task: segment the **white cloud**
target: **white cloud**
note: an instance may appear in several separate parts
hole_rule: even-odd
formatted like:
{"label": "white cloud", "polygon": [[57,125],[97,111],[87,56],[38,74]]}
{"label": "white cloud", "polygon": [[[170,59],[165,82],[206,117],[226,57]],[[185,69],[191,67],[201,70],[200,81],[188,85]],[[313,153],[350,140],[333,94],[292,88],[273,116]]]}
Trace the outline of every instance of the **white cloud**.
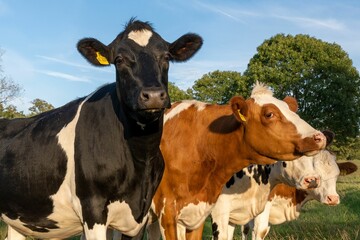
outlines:
{"label": "white cloud", "polygon": [[92,82],[89,79],[72,75],[65,73],[53,71],[41,70],[36,70],[36,72],[44,74],[50,76],[63,79],[70,81],[83,82]]}
{"label": "white cloud", "polygon": [[86,69],[89,69],[104,72],[112,73],[113,71],[113,69],[110,70],[109,68],[105,67],[97,67],[90,65],[85,65],[72,62],[67,61],[62,59],[46,56],[40,55],[36,55],[36,57],[40,58],[54,62],[60,63],[65,65],[70,66]]}
{"label": "white cloud", "polygon": [[314,28],[314,27],[319,28],[325,28],[338,31],[343,30],[347,29],[346,28],[344,24],[334,19],[319,19],[303,17],[292,17],[280,15],[273,15],[273,17],[289,21],[294,23],[300,26],[300,27],[304,27],[309,28],[309,27]]}
{"label": "white cloud", "polygon": [[195,3],[197,4],[201,7],[209,10],[217,14],[219,14],[236,21],[241,22],[245,22],[237,16],[232,13],[228,10],[230,9],[225,9],[222,7],[215,5],[202,2],[198,1]]}

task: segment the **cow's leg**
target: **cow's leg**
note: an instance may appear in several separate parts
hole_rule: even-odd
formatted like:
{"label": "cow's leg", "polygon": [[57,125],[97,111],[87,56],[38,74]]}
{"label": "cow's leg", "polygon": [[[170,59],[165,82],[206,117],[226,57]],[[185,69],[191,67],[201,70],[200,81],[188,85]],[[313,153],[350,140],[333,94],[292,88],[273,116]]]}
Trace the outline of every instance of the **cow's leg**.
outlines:
{"label": "cow's leg", "polygon": [[269,232],[270,229],[269,224],[269,220],[270,210],[272,205],[271,202],[267,202],[263,211],[263,212],[258,215],[254,218],[254,222],[253,229],[255,237],[255,238],[252,239],[260,240],[263,240]]}
{"label": "cow's leg", "polygon": [[95,224],[93,228],[89,229],[87,226],[87,224],[85,224],[84,227],[84,236],[86,240],[105,240],[107,235],[107,225]]}
{"label": "cow's leg", "polygon": [[7,236],[8,237],[4,239],[7,240],[25,240],[26,238],[27,237],[23,235],[18,232],[8,225]]}
{"label": "cow's leg", "polygon": [[171,205],[166,204],[164,207],[164,213],[161,213],[159,217],[159,221],[160,229],[162,236],[163,240],[176,240],[178,239],[177,232],[177,220],[176,222],[177,216],[175,204],[169,204]]}
{"label": "cow's leg", "polygon": [[159,223],[159,221],[157,221],[152,223],[147,226],[147,239],[150,240],[160,240],[161,236],[160,228]]}
{"label": "cow's leg", "polygon": [[[249,223],[246,224],[241,226],[241,228],[242,240],[246,240],[248,239],[250,235],[249,234],[250,231],[252,231],[253,227],[252,228],[253,224],[249,225],[251,224]],[[253,220],[250,221],[253,222]]]}
{"label": "cow's leg", "polygon": [[228,231],[230,227],[229,224],[229,217],[230,209],[224,206],[224,208],[218,209],[220,208],[216,208],[214,212],[213,210],[211,217],[212,223],[212,229],[213,239],[222,240],[233,239],[229,237],[228,236]]}
{"label": "cow's leg", "polygon": [[180,224],[177,224],[176,233],[177,231],[177,239],[180,240],[186,240],[186,227]]}
{"label": "cow's leg", "polygon": [[232,240],[234,235],[236,225],[232,223],[229,223],[227,227],[227,234],[226,238],[223,239],[225,240]]}
{"label": "cow's leg", "polygon": [[202,238],[203,231],[205,223],[204,225],[203,223],[200,227],[194,230],[190,230],[186,231],[186,240],[201,240]]}

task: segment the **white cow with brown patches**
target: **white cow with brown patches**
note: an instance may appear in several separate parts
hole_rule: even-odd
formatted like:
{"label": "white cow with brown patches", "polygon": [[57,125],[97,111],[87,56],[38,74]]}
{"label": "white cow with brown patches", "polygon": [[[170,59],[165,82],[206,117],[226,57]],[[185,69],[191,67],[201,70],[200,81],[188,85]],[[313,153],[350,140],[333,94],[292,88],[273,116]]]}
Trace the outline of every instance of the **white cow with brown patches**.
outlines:
{"label": "white cow with brown patches", "polygon": [[357,170],[357,166],[351,162],[335,163],[335,156],[328,152],[325,151],[320,153],[321,156],[315,166],[321,177],[321,183],[318,188],[310,189],[297,189],[284,184],[277,185],[271,192],[263,212],[257,216],[255,218],[242,228],[242,234],[243,240],[246,239],[251,230],[252,239],[260,240],[264,239],[269,232],[270,228],[269,224],[275,225],[290,221],[296,220],[300,215],[302,207],[308,202],[312,200],[331,206],[336,206],[341,202],[338,194],[336,191],[336,182],[341,171],[342,176],[350,174]]}
{"label": "white cow with brown patches", "polygon": [[[243,239],[246,239],[250,227],[254,226],[253,239],[262,239],[266,236],[268,229],[269,213],[271,216],[271,221],[275,222],[275,218],[280,223],[286,219],[295,219],[299,214],[293,201],[304,203],[311,199],[317,199],[322,202],[329,205],[339,204],[339,197],[336,191],[336,181],[340,171],[335,161],[335,156],[325,149],[315,156],[309,157],[304,156],[292,162],[287,163],[284,165],[278,162],[269,168],[268,174],[261,174],[262,178],[268,181],[259,181],[259,174],[254,174],[265,167],[259,165],[247,168],[233,176],[224,188],[211,214],[214,239],[223,240],[233,239],[234,230],[236,225],[245,225],[249,222],[252,222],[243,229]],[[310,176],[311,172],[315,173],[314,178],[308,177],[301,177],[301,175]],[[276,205],[276,208],[272,209],[271,205]],[[251,220],[255,219],[255,226]]]}

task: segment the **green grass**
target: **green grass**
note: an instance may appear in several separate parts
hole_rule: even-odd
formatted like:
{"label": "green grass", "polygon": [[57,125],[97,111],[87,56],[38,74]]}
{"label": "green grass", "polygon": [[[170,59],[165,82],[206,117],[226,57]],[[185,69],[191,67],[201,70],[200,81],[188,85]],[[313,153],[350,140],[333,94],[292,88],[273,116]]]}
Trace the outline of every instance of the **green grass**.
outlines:
{"label": "green grass", "polygon": [[[337,206],[332,207],[326,206],[315,201],[308,202],[304,207],[299,219],[279,225],[272,226],[269,234],[266,239],[269,240],[360,240],[360,160],[354,160],[353,162],[359,167],[359,171],[347,176],[340,176],[337,183],[337,191],[339,194],[342,202]],[[203,239],[211,239],[211,225],[209,221],[207,221],[204,230]],[[0,240],[5,239],[6,229],[4,224],[0,222]],[[236,230],[234,239],[238,240],[241,239],[239,226]],[[74,240],[79,238],[73,238]]]}

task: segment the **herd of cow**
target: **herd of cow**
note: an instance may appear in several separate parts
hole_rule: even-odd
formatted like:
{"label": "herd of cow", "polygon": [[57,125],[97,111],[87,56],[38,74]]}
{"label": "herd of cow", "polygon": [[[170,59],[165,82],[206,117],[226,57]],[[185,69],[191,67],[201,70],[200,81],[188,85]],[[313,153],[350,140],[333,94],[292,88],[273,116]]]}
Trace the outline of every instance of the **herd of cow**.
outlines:
{"label": "herd of cow", "polygon": [[325,149],[335,136],[329,131],[319,131],[315,129],[297,115],[297,103],[294,98],[276,99],[266,85],[256,83],[248,100],[235,95],[227,105],[217,105],[188,100],[171,104],[167,89],[169,63],[187,61],[202,47],[202,37],[189,32],[170,44],[157,34],[149,23],[131,19],[122,32],[108,46],[93,38],[82,39],[77,46],[80,53],[94,66],[115,65],[116,81],[100,88],[88,96],[73,101],[61,107],[30,118],[8,120],[0,118],[0,217],[8,226],[7,240],[24,240],[27,236],[49,239],[62,239],[81,234],[83,239],[100,240],[113,238],[130,239],[142,239],[146,231],[147,239],[201,239],[205,220],[210,215],[212,220],[213,239],[232,239],[235,226],[242,225],[243,239],[252,234],[252,239],[264,239],[269,230],[269,224],[277,224],[297,218],[304,203],[313,199],[329,205],[337,205],[340,201],[336,189],[336,181],[342,168],[347,174],[357,170],[356,166],[349,162],[338,164],[334,155]]}

